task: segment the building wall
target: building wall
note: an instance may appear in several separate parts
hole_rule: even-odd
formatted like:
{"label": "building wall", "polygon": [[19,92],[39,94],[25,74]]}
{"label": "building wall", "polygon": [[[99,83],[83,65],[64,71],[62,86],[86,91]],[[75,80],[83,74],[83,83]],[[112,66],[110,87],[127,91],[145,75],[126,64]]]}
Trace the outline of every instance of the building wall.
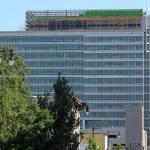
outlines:
{"label": "building wall", "polygon": [[129,106],[126,110],[126,146],[128,149],[139,150],[137,149],[147,150],[147,133],[144,129],[144,107],[141,105],[137,106]]}
{"label": "building wall", "polygon": [[[126,138],[126,135],[125,128],[103,128],[99,129],[96,129],[92,130],[91,134],[92,136],[94,132],[94,138],[96,134],[105,135],[107,137],[105,141],[105,145],[107,145],[107,148],[105,149],[109,148],[110,150],[110,147],[115,147],[115,146],[120,144],[125,147],[126,141],[125,136]],[[85,133],[85,135],[88,135],[90,131],[90,130],[85,129],[87,130],[82,130],[83,133]],[[83,144],[87,144],[85,142]],[[86,138],[83,140],[85,141]],[[99,141],[104,141],[102,140],[101,140]]]}
{"label": "building wall", "polygon": [[144,65],[144,116],[145,114],[144,119],[144,124],[146,132],[147,130],[148,141],[148,145],[150,145],[150,139],[149,141],[150,137],[150,86],[149,88],[150,84],[150,64],[149,66],[150,62],[150,44],[149,46],[150,40],[150,16],[144,16],[142,20],[142,25],[143,23],[142,27],[144,30],[144,41],[145,45],[144,50],[144,62],[145,60]]}
{"label": "building wall", "polygon": [[10,46],[16,49],[17,53],[23,56],[27,64],[31,70],[31,74],[28,79],[33,95],[42,94],[47,91],[53,92],[52,86],[57,78],[57,73],[60,72],[65,76],[73,88],[74,93],[76,97],[87,102],[90,110],[89,116],[86,116],[84,112],[81,115],[81,128],[125,127],[125,107],[129,105],[137,105],[143,103],[144,97],[144,57],[143,53],[144,47],[144,34],[142,30],[120,31],[115,30],[112,32],[103,31],[83,32],[72,31],[50,32],[0,32],[0,45],[5,45]]}

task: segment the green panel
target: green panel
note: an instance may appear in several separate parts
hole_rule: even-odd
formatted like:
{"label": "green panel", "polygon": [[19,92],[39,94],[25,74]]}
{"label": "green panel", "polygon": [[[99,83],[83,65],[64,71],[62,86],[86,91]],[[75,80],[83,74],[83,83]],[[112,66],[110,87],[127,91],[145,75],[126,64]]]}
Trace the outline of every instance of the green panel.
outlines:
{"label": "green panel", "polygon": [[85,16],[142,16],[143,12],[142,9],[119,9],[117,10],[89,10],[85,11]]}
{"label": "green panel", "polygon": [[[100,16],[104,17],[111,16],[142,16],[143,14],[143,13],[142,9],[114,9],[110,10],[85,10],[83,14],[79,14],[80,17],[88,16],[99,17],[97,16],[101,17]],[[68,17],[64,16],[34,16],[34,17],[37,21],[52,20],[64,20],[69,21],[67,20],[72,20],[72,19],[74,16],[67,16]],[[77,20],[78,16],[75,16],[76,17]]]}

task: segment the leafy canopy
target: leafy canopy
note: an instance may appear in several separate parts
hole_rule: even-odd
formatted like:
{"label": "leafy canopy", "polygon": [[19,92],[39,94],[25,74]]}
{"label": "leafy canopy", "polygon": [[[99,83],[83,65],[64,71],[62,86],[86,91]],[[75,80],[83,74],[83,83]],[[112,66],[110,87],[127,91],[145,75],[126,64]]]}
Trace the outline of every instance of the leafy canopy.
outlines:
{"label": "leafy canopy", "polygon": [[[1,46],[0,51],[2,55],[2,60],[0,63],[0,143],[4,143],[5,144],[7,148],[4,148],[8,150],[12,147],[19,147],[15,149],[24,149],[28,147],[29,145],[34,146],[36,145],[37,138],[43,135],[41,135],[45,129],[46,128],[50,128],[52,124],[53,120],[52,117],[47,109],[41,110],[37,103],[37,100],[32,98],[32,96],[27,84],[26,79],[27,75],[29,75],[29,70],[20,56],[14,56],[15,62],[11,67],[8,62],[9,56],[9,49],[6,47],[2,47]],[[33,142],[27,144],[27,139],[29,139]]]}

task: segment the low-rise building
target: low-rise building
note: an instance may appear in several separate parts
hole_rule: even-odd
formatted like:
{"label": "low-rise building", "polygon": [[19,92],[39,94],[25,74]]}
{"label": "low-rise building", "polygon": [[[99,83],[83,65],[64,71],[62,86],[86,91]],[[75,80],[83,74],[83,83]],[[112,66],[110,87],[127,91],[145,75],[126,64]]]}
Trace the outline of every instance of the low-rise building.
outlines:
{"label": "low-rise building", "polygon": [[102,133],[96,132],[92,133],[88,132],[85,133],[84,132],[81,139],[80,150],[87,150],[88,149],[88,145],[90,136],[93,136],[95,138],[97,145],[97,147],[102,147],[103,150],[107,150],[107,146],[108,140],[107,135]]}

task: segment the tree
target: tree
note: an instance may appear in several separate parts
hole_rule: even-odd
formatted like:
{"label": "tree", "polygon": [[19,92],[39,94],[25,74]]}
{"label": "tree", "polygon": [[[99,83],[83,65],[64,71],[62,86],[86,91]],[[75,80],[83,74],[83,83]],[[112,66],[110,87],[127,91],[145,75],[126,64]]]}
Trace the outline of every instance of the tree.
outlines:
{"label": "tree", "polygon": [[54,130],[53,139],[54,143],[53,148],[55,150],[78,150],[80,141],[79,140],[80,132],[76,130],[79,126],[80,122],[80,118],[76,116],[80,111],[84,109],[86,104],[85,103],[81,103],[79,104],[77,100],[73,95],[73,93],[70,86],[69,86],[68,82],[65,78],[60,76],[60,74],[59,72],[58,78],[56,82],[53,87],[55,92],[54,97],[53,112],[55,121],[54,123],[53,132]]}
{"label": "tree", "polygon": [[25,64],[22,58],[22,57],[14,55],[15,62],[13,66],[10,66],[8,62],[9,56],[9,49],[6,47],[2,47],[4,48],[0,48],[0,52],[2,53],[2,59],[0,63],[0,149],[5,150],[10,150],[14,148],[16,150],[23,150],[29,148],[27,147],[32,147],[34,148],[39,146],[38,139],[39,141],[46,132],[45,130],[49,129],[52,125],[53,120],[52,117],[47,109],[41,110],[37,103],[37,99],[33,100],[31,93],[26,82],[26,78],[29,73],[29,70]]}
{"label": "tree", "polygon": [[101,145],[99,145],[99,149],[97,150],[103,150],[103,146]]}
{"label": "tree", "polygon": [[89,130],[88,144],[88,149],[86,150],[103,150],[103,146],[101,144],[97,144],[96,139],[94,137],[93,131]]}
{"label": "tree", "polygon": [[94,138],[90,136],[89,138],[88,149],[89,150],[97,150],[97,146],[95,138]]}
{"label": "tree", "polygon": [[123,146],[119,144],[119,146],[118,144],[115,148],[115,150],[124,150],[124,147]]}

